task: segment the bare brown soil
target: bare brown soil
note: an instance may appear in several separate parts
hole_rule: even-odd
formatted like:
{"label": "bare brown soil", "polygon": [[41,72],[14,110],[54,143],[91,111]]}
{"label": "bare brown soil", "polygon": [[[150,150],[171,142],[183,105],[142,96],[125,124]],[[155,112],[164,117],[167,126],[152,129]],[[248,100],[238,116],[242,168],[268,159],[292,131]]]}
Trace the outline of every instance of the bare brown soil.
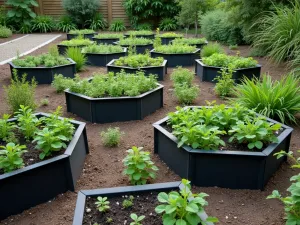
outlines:
{"label": "bare brown soil", "polygon": [[[76,191],[87,189],[122,186],[129,185],[127,178],[122,175],[123,168],[122,159],[127,155],[125,151],[134,145],[144,147],[144,149],[151,152],[153,160],[159,169],[155,182],[179,181],[181,179],[165,165],[157,156],[153,154],[153,123],[165,117],[168,112],[173,111],[178,104],[172,93],[172,83],[170,80],[170,74],[173,69],[169,69],[165,81],[161,82],[164,86],[164,107],[141,121],[134,121],[118,123],[104,124],[94,124],[87,122],[87,130],[90,153],[86,159],[84,169],[77,185]],[[285,163],[271,179],[266,186],[265,191],[255,190],[233,190],[214,187],[208,188],[195,187],[194,192],[205,192],[211,195],[207,198],[209,205],[206,209],[208,214],[219,218],[220,224],[243,225],[284,225],[284,214],[282,204],[275,200],[266,200],[266,197],[276,188],[285,195],[290,184],[289,179],[293,175],[299,172],[290,168],[289,164]],[[7,224],[12,225],[71,225],[73,218],[77,195],[76,192],[67,192],[48,202],[40,205],[0,222],[1,225]],[[36,92],[36,99],[38,103],[44,98],[48,98],[50,105],[40,107],[37,111],[48,112],[53,112],[58,105],[63,106],[64,116],[74,118],[83,122],[81,118],[66,112],[65,98],[63,94],[56,94],[54,89],[48,85],[38,85]],[[111,126],[112,127],[119,127],[125,134],[121,143],[117,148],[111,148],[103,147],[99,136],[99,132]],[[201,88],[201,92],[194,105],[205,105],[206,100],[211,101],[215,100],[219,103],[224,101],[215,96],[213,90],[214,85],[206,82],[202,82],[196,77],[195,82]],[[8,85],[10,82],[10,73],[8,64],[0,67],[0,114],[8,113],[9,109],[5,101],[3,85]],[[272,75],[274,79],[278,79],[289,70],[283,65],[276,65],[263,58],[258,58],[259,63],[262,65],[262,71],[267,72]],[[291,150],[295,151],[300,148],[300,128],[295,126],[292,138],[291,146]],[[83,77],[91,76],[92,73],[98,71],[105,72],[106,68],[87,67],[85,71],[79,74]],[[241,46],[239,49],[241,55],[247,56],[249,50],[249,46]],[[46,46],[32,53],[32,55],[43,53],[47,51],[48,46]],[[56,44],[66,37],[61,37],[53,42]],[[231,54],[236,54],[237,51],[227,51]],[[188,68],[194,72],[193,67]],[[22,204],[21,202],[15,203]]]}

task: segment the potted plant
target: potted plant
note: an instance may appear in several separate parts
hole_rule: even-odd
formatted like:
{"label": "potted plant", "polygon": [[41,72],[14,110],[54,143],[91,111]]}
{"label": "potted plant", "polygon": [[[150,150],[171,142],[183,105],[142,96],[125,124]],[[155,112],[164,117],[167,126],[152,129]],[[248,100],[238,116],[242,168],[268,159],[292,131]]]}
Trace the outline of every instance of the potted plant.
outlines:
{"label": "potted plant", "polygon": [[151,57],[155,58],[158,57],[162,57],[168,61],[168,67],[185,66],[190,66],[194,65],[195,59],[198,58],[199,52],[200,54],[200,49],[198,49],[194,46],[185,45],[177,44],[171,44],[169,45],[163,45],[155,47],[155,49],[151,50]]}
{"label": "potted plant", "polygon": [[223,54],[216,53],[208,57],[204,57],[196,60],[195,71],[197,76],[199,76],[201,81],[216,82],[215,78],[219,76],[222,68],[230,68],[234,70],[232,77],[236,83],[240,83],[240,82],[244,76],[250,79],[254,78],[254,77],[259,79],[261,70],[261,65],[257,64],[259,63],[251,57],[246,58],[238,56],[231,56]]}
{"label": "potted plant", "polygon": [[126,55],[127,49],[117,45],[111,45],[102,44],[98,45],[90,45],[82,49],[82,53],[86,54],[88,64],[94,66],[106,66],[111,60],[121,58],[119,57],[123,57]]}
{"label": "potted plant", "polygon": [[113,44],[121,39],[123,39],[124,35],[120,33],[101,33],[103,34],[98,34],[93,37],[92,40],[96,42],[98,44]]}
{"label": "potted plant", "polygon": [[77,30],[77,29],[75,30],[70,30],[68,34],[67,32],[67,40],[75,39],[79,37],[80,36],[81,36],[85,39],[90,39],[91,41],[95,34],[96,36],[97,34],[94,30],[90,29]]}
{"label": "potted plant", "polygon": [[146,76],[147,76],[151,74],[155,74],[160,81],[164,79],[164,75],[167,74],[167,60],[165,60],[161,57],[155,58],[151,58],[149,54],[142,54],[134,55],[130,54],[130,55],[123,57],[118,58],[120,59],[115,59],[111,61],[107,64],[107,71],[116,73],[121,71],[122,70],[123,70],[128,73],[134,73],[138,71],[144,71]]}
{"label": "potted plant", "polygon": [[120,41],[113,43],[119,45],[123,47],[129,48],[130,47],[134,48],[136,53],[139,54],[143,54],[147,52],[145,51],[150,51],[153,47],[153,41],[149,39],[143,38],[128,38],[124,39],[121,39]]}
{"label": "potted plant", "polygon": [[76,39],[68,40],[60,42],[61,43],[57,45],[59,53],[59,54],[64,55],[66,52],[67,48],[72,47],[82,48],[93,44],[94,42],[88,39],[83,39],[80,38]]}
{"label": "potted plant", "polygon": [[183,36],[184,35],[172,32],[165,32],[167,33],[159,34],[158,35],[159,39],[160,38],[163,45],[167,45],[171,44],[172,41],[179,38],[182,38]]}
{"label": "potted plant", "polygon": [[207,42],[206,38],[177,38],[171,42],[173,43],[171,44],[181,44],[190,45],[197,46],[195,47],[201,49],[203,46],[208,44],[208,40]]}
{"label": "potted plant", "polygon": [[155,76],[153,75],[146,77],[143,72],[138,72],[135,74],[128,74],[123,71],[121,73],[104,75],[103,74],[95,75],[92,79],[79,81],[69,87],[65,92],[67,111],[75,114],[88,121],[95,123],[107,123],[121,121],[140,120],[153,113],[157,110],[163,107],[163,86],[157,83]]}
{"label": "potted plant", "polygon": [[290,144],[291,134],[293,129],[238,105],[228,108],[223,105],[215,105],[210,107],[194,107],[177,108],[177,112],[171,113],[165,118],[159,121],[154,124],[154,150],[167,165],[169,167],[180,176],[188,178],[194,185],[206,187],[212,187],[216,186],[225,188],[240,189],[259,189],[263,190],[270,177],[276,172],[280,165],[286,158],[277,159],[272,155],[282,150],[288,153]]}
{"label": "potted plant", "polygon": [[[0,195],[1,199],[0,208],[1,212],[0,216],[0,220],[12,215],[20,213],[25,210],[48,201],[69,190],[74,192],[76,183],[80,175],[84,165],[85,158],[89,151],[88,146],[86,132],[85,123],[60,117],[61,111],[61,106],[53,114],[39,113],[34,113],[27,107],[21,106],[19,111],[15,112],[15,118],[10,119],[10,115],[4,114],[0,122],[2,128],[0,139],[1,143],[0,152]],[[19,202],[22,204],[15,204]]]}
{"label": "potted plant", "polygon": [[154,39],[155,35],[152,31],[148,30],[140,30],[138,31],[128,31],[125,35],[126,38],[133,37],[139,38],[143,38]]}
{"label": "potted plant", "polygon": [[[124,224],[124,220],[130,221],[132,225],[138,225],[179,224],[187,224],[196,225],[201,224],[212,225],[219,220],[213,217],[208,217],[203,208],[208,204],[205,199],[208,195],[204,193],[194,194],[191,191],[190,182],[184,179],[180,182],[172,182],[123,187],[87,190],[83,190],[79,192],[73,221],[73,225],[98,224],[103,224],[107,223],[114,224]],[[173,214],[166,209],[174,207]],[[194,209],[189,210],[190,207]]]}
{"label": "potted plant", "polygon": [[[26,79],[27,81],[31,81],[34,77],[38,84],[51,84],[54,78],[54,74],[62,74],[63,76],[73,78],[76,72],[76,63],[72,59],[63,57],[59,55],[57,49],[49,53],[36,56],[26,56],[22,59],[18,58],[9,63],[10,67],[11,73],[12,78],[14,78],[14,73],[20,80],[23,74],[27,74]],[[16,73],[13,71],[16,70]]]}

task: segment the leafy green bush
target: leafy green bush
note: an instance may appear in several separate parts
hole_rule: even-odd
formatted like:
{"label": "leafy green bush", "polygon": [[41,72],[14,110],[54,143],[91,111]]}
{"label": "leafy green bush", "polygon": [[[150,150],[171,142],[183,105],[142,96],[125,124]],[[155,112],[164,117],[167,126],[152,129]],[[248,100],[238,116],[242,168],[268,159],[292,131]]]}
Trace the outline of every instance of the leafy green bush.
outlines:
{"label": "leafy green bush", "polygon": [[119,53],[124,51],[124,50],[121,46],[115,45],[107,45],[105,44],[95,45],[96,44],[85,47],[82,49],[82,53],[100,53],[104,54],[113,53]]}
{"label": "leafy green bush", "polygon": [[88,24],[90,29],[94,30],[98,30],[100,29],[104,30],[107,26],[107,21],[106,21],[101,13],[96,13],[92,18],[86,21],[86,24]]}
{"label": "leafy green bush", "polygon": [[119,19],[114,19],[111,23],[109,29],[111,31],[116,32],[120,32],[126,30],[126,28],[124,24],[123,20]]}
{"label": "leafy green bush", "polygon": [[155,52],[170,54],[187,53],[192,53],[196,51],[197,50],[195,46],[186,45],[182,44],[171,44],[167,45],[162,45],[155,48]]}
{"label": "leafy green bush", "polygon": [[189,45],[204,44],[207,42],[206,38],[178,38],[180,39],[175,39],[173,42],[173,44],[182,44]]}
{"label": "leafy green bush", "polygon": [[242,84],[237,85],[234,89],[234,94],[237,98],[232,100],[250,109],[253,109],[257,112],[261,114],[271,118],[277,120],[279,119],[282,123],[289,122],[296,122],[295,115],[297,113],[300,111],[300,89],[299,85],[300,83],[300,79],[291,74],[289,74],[276,81],[272,81],[271,76],[263,75],[261,82],[257,79],[251,80],[245,78]]}
{"label": "leafy green bush", "polygon": [[144,35],[151,35],[154,33],[150,30],[140,30],[136,31],[128,31],[127,34],[131,36]]}
{"label": "leafy green bush", "polygon": [[91,34],[95,33],[95,31],[91,29],[84,29],[80,30],[76,29],[75,30],[71,30],[70,29],[69,34],[82,35],[87,34]]}
{"label": "leafy green bush", "polygon": [[12,36],[12,31],[8,28],[4,26],[1,26],[0,24],[0,38],[7,38]]}
{"label": "leafy green bush", "polygon": [[73,22],[70,16],[66,15],[64,15],[60,17],[58,22],[56,26],[56,28],[60,31],[65,32],[69,32],[70,30],[74,30],[76,29],[76,25]]}
{"label": "leafy green bush", "polygon": [[258,63],[257,61],[250,57],[246,58],[237,56],[231,56],[224,54],[214,54],[208,57],[203,57],[202,60],[205,65],[210,66],[220,67],[224,67],[228,68],[229,67],[233,69],[247,68],[256,67]]}
{"label": "leafy green bush", "polygon": [[109,147],[114,147],[118,146],[121,140],[121,138],[124,133],[120,131],[120,128],[118,127],[114,127],[116,128],[109,128],[105,131],[103,131],[100,133],[101,139],[102,137],[102,141],[104,145],[104,146]]}
{"label": "leafy green bush", "polygon": [[132,149],[127,150],[127,155],[123,160],[124,166],[127,168],[124,170],[124,174],[128,176],[131,183],[131,184],[135,185],[139,185],[146,184],[149,179],[155,179],[156,176],[155,173],[158,169],[151,160],[150,156],[150,152],[146,152],[142,150],[144,148],[140,147],[133,146]]}
{"label": "leafy green bush", "polygon": [[82,71],[87,62],[87,58],[84,53],[82,53],[80,48],[74,47],[69,47],[66,51],[65,56],[72,59],[76,64],[76,71]]}
{"label": "leafy green bush", "polygon": [[119,41],[119,45],[130,45],[134,46],[139,45],[144,45],[153,44],[153,41],[151,39],[143,38],[125,38],[127,39],[123,39]]}
{"label": "leafy green bush", "polygon": [[13,72],[14,79],[11,80],[11,84],[7,86],[4,86],[4,88],[6,96],[6,100],[11,110],[14,112],[18,111],[21,105],[27,106],[33,109],[35,109],[36,108],[35,99],[34,100],[36,85],[37,85],[34,79],[30,82],[26,81],[26,74],[23,74],[23,75],[21,79],[18,78],[16,69],[15,71],[14,69]]}
{"label": "leafy green bush", "polygon": [[72,47],[81,46],[85,46],[92,45],[94,42],[88,39],[76,38],[77,39],[66,40],[61,42],[60,44],[66,46]]}
{"label": "leafy green bush", "polygon": [[85,1],[79,0],[62,0],[62,5],[65,11],[72,17],[73,21],[75,21],[78,26],[79,24],[82,28],[87,20],[88,20],[96,14],[100,6],[100,1],[98,0],[83,0]]}
{"label": "leafy green bush", "polygon": [[93,78],[91,82],[86,79],[77,82],[73,85],[69,87],[70,92],[78,93],[94,98],[111,97],[132,96],[136,96],[154,89],[157,87],[157,81],[154,75],[151,75],[147,77],[144,74],[144,72],[138,72],[135,74],[128,74],[123,71],[119,73],[118,72],[115,76],[114,73],[109,73],[108,75],[100,74],[96,74]]}
{"label": "leafy green bush", "polygon": [[96,35],[95,34],[94,38],[101,39],[111,39],[116,38],[121,39],[125,36],[121,33],[100,33]]}
{"label": "leafy green bush", "polygon": [[71,86],[75,84],[80,79],[79,75],[75,75],[75,77],[74,79],[67,77],[65,77],[61,74],[57,75],[56,73],[54,76],[54,79],[51,85],[55,88],[57,93],[60,93],[67,89]]}
{"label": "leafy green bush", "polygon": [[216,53],[223,54],[225,53],[225,51],[221,45],[217,43],[210,43],[208,44],[201,49],[201,58],[206,57],[208,57]]}
{"label": "leafy green bush", "polygon": [[120,59],[115,60],[114,64],[117,66],[126,66],[134,68],[144,67],[151,66],[161,66],[164,60],[162,57],[152,58],[151,58],[149,54],[138,54],[136,55],[131,55],[123,57],[118,58]]}
{"label": "leafy green bush", "polygon": [[10,172],[17,169],[22,168],[24,165],[23,161],[22,156],[23,153],[27,152],[26,147],[25,145],[17,145],[13,143],[9,143],[5,146],[0,146],[0,156],[0,169],[3,169],[4,173]]}
{"label": "leafy green bush", "polygon": [[198,96],[200,92],[200,91],[199,87],[195,85],[191,85],[191,86],[185,83],[183,84],[175,84],[175,86],[174,93],[178,100],[180,104],[188,104],[186,105],[193,103],[193,102]]}
{"label": "leafy green bush", "polygon": [[195,76],[189,69],[183,68],[181,66],[175,69],[174,69],[171,75],[171,80],[176,84],[182,84],[186,83],[187,84],[190,86],[192,85],[192,81],[193,81]]}
{"label": "leafy green bush", "polygon": [[32,30],[44,33],[50,32],[54,29],[55,25],[54,19],[50,16],[42,15],[38,15],[40,16],[35,17],[33,21]]}
{"label": "leafy green bush", "polygon": [[215,93],[222,98],[231,96],[232,95],[232,91],[234,87],[235,83],[233,79],[232,80],[232,75],[234,71],[233,69],[229,68],[222,68],[221,71],[221,75],[217,76],[214,80],[218,81],[217,82],[214,89]]}
{"label": "leafy green bush", "polygon": [[159,24],[159,26],[160,30],[165,31],[173,31],[177,29],[177,21],[175,19],[171,18],[165,18],[161,20]]}
{"label": "leafy green bush", "polygon": [[182,38],[183,36],[184,35],[172,32],[168,32],[158,35],[159,37],[164,38]]}
{"label": "leafy green bush", "polygon": [[140,23],[142,24],[138,24],[136,27],[136,30],[152,30],[152,24],[148,23]]}

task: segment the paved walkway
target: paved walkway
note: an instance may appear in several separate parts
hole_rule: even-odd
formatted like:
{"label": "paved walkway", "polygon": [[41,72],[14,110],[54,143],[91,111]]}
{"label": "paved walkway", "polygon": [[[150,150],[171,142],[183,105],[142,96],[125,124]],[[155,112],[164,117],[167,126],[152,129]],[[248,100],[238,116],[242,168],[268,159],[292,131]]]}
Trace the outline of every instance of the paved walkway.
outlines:
{"label": "paved walkway", "polygon": [[20,56],[26,55],[47,44],[48,44],[53,41],[61,35],[53,34],[30,34],[1,44],[0,45],[0,65],[6,64],[8,62],[16,58],[17,54]]}

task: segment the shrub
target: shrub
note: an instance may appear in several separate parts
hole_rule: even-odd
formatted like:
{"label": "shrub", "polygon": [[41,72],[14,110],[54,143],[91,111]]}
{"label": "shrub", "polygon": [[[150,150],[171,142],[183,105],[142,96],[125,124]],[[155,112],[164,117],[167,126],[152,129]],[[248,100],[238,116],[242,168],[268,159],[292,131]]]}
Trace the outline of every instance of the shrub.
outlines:
{"label": "shrub", "polygon": [[118,127],[114,127],[116,128],[109,128],[105,131],[103,131],[100,133],[101,139],[102,137],[102,141],[104,145],[104,146],[109,147],[114,147],[118,146],[121,140],[122,135],[124,135],[124,133],[120,131],[120,128]]}
{"label": "shrub", "polygon": [[74,30],[76,29],[76,25],[73,22],[71,17],[67,15],[64,15],[60,17],[58,22],[57,25],[57,29],[60,31],[65,32],[69,32],[70,30]]}
{"label": "shrub", "polygon": [[109,29],[111,31],[116,32],[120,32],[125,30],[126,28],[124,24],[123,20],[119,19],[114,19],[111,23]]}
{"label": "shrub", "polygon": [[165,31],[172,31],[177,29],[177,21],[175,19],[171,18],[165,18],[161,20],[159,24],[159,26],[160,30]]}
{"label": "shrub", "polygon": [[42,15],[34,18],[32,28],[33,31],[38,31],[44,33],[45,33],[49,32],[53,30],[55,26],[55,23],[53,18],[49,16]]}
{"label": "shrub", "polygon": [[136,68],[140,67],[155,66],[161,66],[164,60],[162,57],[152,58],[151,58],[149,54],[139,54],[137,55],[131,55],[123,57],[118,58],[120,59],[115,60],[114,64],[118,66],[126,66]]}
{"label": "shrub", "polygon": [[23,33],[24,34],[28,33],[32,33],[32,23],[30,22],[26,23],[21,23],[19,29],[19,33]]}
{"label": "shrub", "polygon": [[8,28],[4,26],[1,26],[0,24],[0,38],[7,38],[12,36],[12,31]]}
{"label": "shrub", "polygon": [[80,30],[76,29],[75,30],[71,30],[70,29],[69,34],[82,35],[87,34],[91,34],[95,33],[95,31],[91,29],[84,29]]}
{"label": "shrub", "polygon": [[95,34],[94,38],[101,39],[111,39],[116,38],[121,39],[125,36],[121,33],[100,33],[96,35]]}
{"label": "shrub", "polygon": [[60,44],[66,46],[72,47],[81,46],[85,46],[92,45],[94,42],[88,39],[76,38],[75,39],[67,40],[61,42]]}
{"label": "shrub", "polygon": [[250,109],[254,109],[256,112],[276,120],[280,120],[282,123],[289,122],[296,122],[295,115],[297,113],[300,111],[300,89],[299,85],[300,83],[300,79],[291,74],[287,74],[289,75],[283,77],[278,81],[272,81],[271,76],[265,75],[262,76],[262,80],[261,83],[258,79],[250,80],[245,78],[242,84],[237,85],[234,89],[234,94],[237,98],[232,100]]}
{"label": "shrub", "polygon": [[66,51],[66,57],[70,58],[74,61],[76,62],[76,71],[82,71],[85,65],[86,65],[87,59],[85,55],[85,54],[82,53],[80,48],[74,47],[69,47]]}
{"label": "shrub", "polygon": [[176,84],[183,84],[185,83],[189,85],[190,86],[192,85],[192,81],[193,81],[195,76],[194,75],[189,69],[183,68],[181,66],[173,70],[173,71],[171,75],[171,80]]}
{"label": "shrub", "polygon": [[146,184],[150,178],[155,179],[155,173],[158,169],[151,160],[150,156],[150,152],[146,152],[142,150],[144,148],[140,147],[133,146],[132,149],[127,150],[127,155],[123,160],[124,166],[126,167],[123,174],[128,175],[131,184],[135,185],[139,185]]}
{"label": "shrub", "polygon": [[127,34],[131,36],[144,35],[151,35],[154,33],[150,30],[140,30],[136,31],[128,31]]}
{"label": "shrub", "polygon": [[232,91],[234,87],[235,82],[234,81],[232,78],[232,73],[233,75],[234,70],[230,68],[222,68],[221,71],[221,75],[217,76],[214,80],[218,81],[217,82],[215,87],[214,90],[217,95],[223,98],[226,97],[228,97],[232,95]]}
{"label": "shrub", "polygon": [[140,23],[142,24],[138,24],[136,27],[136,30],[152,30],[152,24],[148,23]]}
{"label": "shrub", "polygon": [[198,96],[200,92],[200,91],[199,87],[195,85],[193,86],[189,86],[189,85],[185,83],[183,84],[175,84],[175,86],[174,93],[178,100],[180,104],[188,104],[186,105],[193,103],[193,102]]}
{"label": "shrub", "polygon": [[13,72],[14,79],[11,80],[11,84],[7,86],[4,86],[4,88],[6,96],[6,100],[11,110],[14,112],[18,111],[21,105],[27,106],[31,108],[31,109],[35,109],[36,107],[34,96],[35,94],[36,85],[37,85],[34,79],[30,82],[26,81],[26,74],[23,75],[21,79],[18,78],[16,69]]}
{"label": "shrub", "polygon": [[180,38],[184,36],[181,34],[176,33],[172,32],[165,32],[167,33],[160,34],[159,37],[168,38]]}
{"label": "shrub", "polygon": [[204,44],[207,42],[206,38],[177,38],[179,39],[175,39],[173,42],[173,44],[182,44],[189,45]]}
{"label": "shrub", "polygon": [[216,53],[222,54],[226,53],[225,52],[221,45],[217,43],[209,43],[208,45],[204,46],[201,50],[201,55],[202,59],[204,57],[208,57]]}
{"label": "shrub", "polygon": [[113,53],[119,53],[124,51],[124,50],[121,46],[115,45],[111,45],[102,44],[98,45],[92,45],[85,47],[82,49],[82,53],[100,53],[104,54]]}
{"label": "shrub", "polygon": [[186,45],[182,44],[174,44],[170,45],[162,45],[155,48],[155,52],[170,54],[187,53],[192,53],[196,51],[197,50],[195,46]]}
{"label": "shrub", "polygon": [[208,66],[223,67],[229,67],[233,69],[237,69],[246,68],[256,67],[258,62],[252,58],[250,57],[246,58],[237,56],[231,56],[223,54],[214,54],[208,57],[203,57],[202,60],[204,64]]}
{"label": "shrub", "polygon": [[79,76],[77,74],[75,78],[76,79],[68,78],[70,77],[65,77],[61,74],[57,75],[56,73],[54,76],[54,79],[51,85],[55,88],[57,93],[60,93],[67,89],[73,85],[75,85],[76,81],[79,80]]}
{"label": "shrub", "polygon": [[94,30],[105,29],[105,28],[107,25],[107,21],[106,21],[101,13],[97,13],[92,17],[93,18],[88,20],[87,19],[86,24],[88,24],[90,29]]}
{"label": "shrub", "polygon": [[145,45],[152,44],[153,42],[152,40],[145,38],[125,38],[127,39],[123,39],[119,41],[119,45],[130,45],[134,46],[139,45]]}
{"label": "shrub", "polygon": [[83,26],[85,22],[96,14],[100,6],[100,1],[98,0],[83,0],[85,1],[79,0],[63,0],[62,3],[63,7],[76,23],[76,24]]}

